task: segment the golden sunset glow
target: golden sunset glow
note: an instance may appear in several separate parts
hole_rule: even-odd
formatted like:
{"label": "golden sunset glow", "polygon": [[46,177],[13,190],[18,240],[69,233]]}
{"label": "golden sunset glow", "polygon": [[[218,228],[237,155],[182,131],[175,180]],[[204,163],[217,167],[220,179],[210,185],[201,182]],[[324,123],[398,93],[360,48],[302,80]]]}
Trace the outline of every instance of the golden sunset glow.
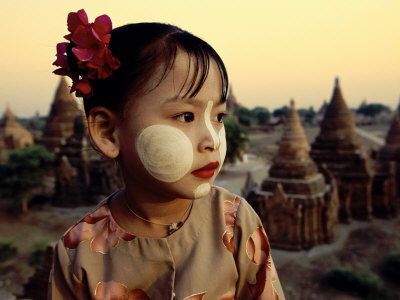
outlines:
{"label": "golden sunset glow", "polygon": [[357,107],[364,99],[368,102],[381,102],[394,108],[398,104],[400,93],[400,40],[399,36],[400,22],[400,0],[376,1],[354,0],[324,1],[313,0],[297,1],[252,1],[220,0],[192,1],[188,0],[116,1],[39,1],[1,1],[0,8],[1,55],[0,60],[1,75],[0,102],[0,112],[9,104],[18,116],[32,116],[37,110],[42,114],[48,113],[59,78],[52,74],[56,43],[63,41],[63,35],[67,34],[66,20],[68,12],[85,8],[91,22],[100,14],[107,14],[111,17],[114,27],[133,22],[156,21],[171,23],[189,31],[209,42],[217,51],[226,63],[234,93],[240,103],[251,108],[259,104],[272,109],[288,104],[290,99],[294,98],[298,107],[308,107],[312,105],[318,110],[323,100],[330,100],[335,76],[340,77],[343,94],[350,107]]}

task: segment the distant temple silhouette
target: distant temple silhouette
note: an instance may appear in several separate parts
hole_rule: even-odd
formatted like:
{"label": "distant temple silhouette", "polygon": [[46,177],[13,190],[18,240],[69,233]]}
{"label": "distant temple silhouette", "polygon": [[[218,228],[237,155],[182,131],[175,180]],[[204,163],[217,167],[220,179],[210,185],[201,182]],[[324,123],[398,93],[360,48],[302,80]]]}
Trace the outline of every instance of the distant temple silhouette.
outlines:
{"label": "distant temple silhouette", "polygon": [[55,94],[51,109],[46,121],[46,124],[43,129],[43,136],[35,141],[39,144],[43,144],[50,152],[59,152],[61,145],[66,144],[66,139],[73,134],[73,127],[74,121],[77,115],[81,115],[82,113],[79,109],[75,97],[70,93],[70,89],[64,77],[61,77],[58,87]]}
{"label": "distant temple silhouette", "polygon": [[34,139],[32,134],[17,121],[14,114],[8,104],[0,124],[0,163],[4,163],[7,159],[8,154],[10,151],[33,145],[34,143]]}
{"label": "distant temple silhouette", "polygon": [[376,173],[373,181],[372,190],[373,212],[374,216],[378,217],[387,218],[396,217],[398,213],[398,207],[400,199],[400,102],[393,119],[389,130],[386,136],[386,144],[379,150],[376,165]]}

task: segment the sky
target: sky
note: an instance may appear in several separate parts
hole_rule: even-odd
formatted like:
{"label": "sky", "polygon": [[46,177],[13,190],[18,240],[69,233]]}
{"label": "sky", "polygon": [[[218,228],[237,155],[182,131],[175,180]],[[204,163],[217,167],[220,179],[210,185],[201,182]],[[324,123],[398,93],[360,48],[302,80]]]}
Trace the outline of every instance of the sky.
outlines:
{"label": "sky", "polygon": [[109,14],[115,28],[128,23],[155,21],[174,24],[208,41],[220,55],[226,64],[233,92],[239,102],[247,107],[264,106],[271,110],[289,104],[290,99],[294,99],[298,108],[320,107],[324,100],[329,101],[332,93],[335,77],[339,77],[344,97],[350,107],[358,107],[362,101],[383,103],[393,108],[398,106],[400,95],[400,0],[375,1],[369,0],[338,0],[334,1],[302,0],[271,1],[267,0],[204,0],[200,1],[184,0],[150,0],[78,1],[30,0],[8,1],[2,0],[0,4],[0,32],[1,40],[0,71],[0,114],[5,110],[7,103],[18,117],[32,117],[37,111],[42,115],[48,114],[59,79],[53,74],[56,46],[68,32],[66,22],[68,13],[84,8],[91,23],[98,15]]}

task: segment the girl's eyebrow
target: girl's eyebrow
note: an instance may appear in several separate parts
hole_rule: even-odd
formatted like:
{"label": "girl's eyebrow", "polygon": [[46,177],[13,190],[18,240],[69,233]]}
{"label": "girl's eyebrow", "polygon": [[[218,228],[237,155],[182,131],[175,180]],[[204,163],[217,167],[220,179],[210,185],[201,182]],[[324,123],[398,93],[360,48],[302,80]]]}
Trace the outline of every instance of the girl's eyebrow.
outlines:
{"label": "girl's eyebrow", "polygon": [[[178,96],[180,95],[175,95],[177,96],[174,96],[165,100],[163,104],[164,105],[166,105],[170,103],[175,103],[180,102],[190,104],[196,106],[200,106],[201,104],[201,102],[192,98],[182,98]],[[223,105],[225,102],[223,98],[221,98],[216,105],[216,106]]]}

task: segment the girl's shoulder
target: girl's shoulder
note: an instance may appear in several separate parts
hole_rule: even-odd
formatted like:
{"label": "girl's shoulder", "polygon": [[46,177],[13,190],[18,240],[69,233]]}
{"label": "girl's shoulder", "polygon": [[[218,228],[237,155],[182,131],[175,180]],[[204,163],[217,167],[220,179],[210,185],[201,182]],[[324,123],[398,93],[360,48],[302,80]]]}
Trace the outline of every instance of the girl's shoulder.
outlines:
{"label": "girl's shoulder", "polygon": [[127,232],[119,226],[112,216],[109,206],[109,200],[116,194],[114,193],[104,199],[80,220],[68,229],[62,237],[61,240],[67,249],[75,249],[84,241],[90,240],[90,247],[92,251],[103,253],[107,253],[118,244],[118,240],[121,239],[129,241],[135,238],[135,236]]}
{"label": "girl's shoulder", "polygon": [[234,213],[235,219],[238,219],[238,221],[242,221],[248,218],[254,218],[254,225],[261,224],[260,220],[257,214],[245,198],[241,197],[222,187],[217,186],[213,184],[213,198],[212,196],[213,205],[222,205],[225,214],[230,214]]}

